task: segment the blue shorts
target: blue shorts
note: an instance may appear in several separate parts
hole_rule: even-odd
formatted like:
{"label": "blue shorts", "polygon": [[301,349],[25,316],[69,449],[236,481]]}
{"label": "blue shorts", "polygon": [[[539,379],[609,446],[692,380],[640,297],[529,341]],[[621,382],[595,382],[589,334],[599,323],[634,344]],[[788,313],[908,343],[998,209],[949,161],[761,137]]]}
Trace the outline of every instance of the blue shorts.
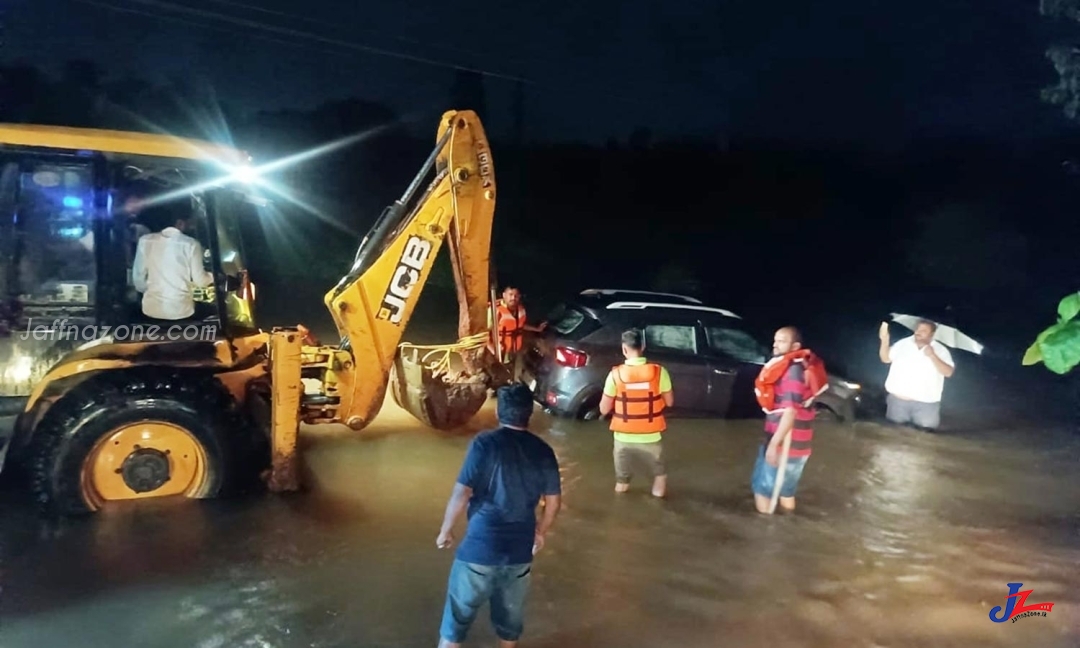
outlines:
{"label": "blue shorts", "polygon": [[[765,459],[766,446],[761,444],[751,479],[752,490],[756,494],[772,498],[778,468],[768,464]],[[781,492],[782,497],[794,497],[804,468],[810,456],[798,457],[789,456],[786,464]]]}
{"label": "blue shorts", "polygon": [[489,601],[491,620],[496,634],[502,641],[517,641],[523,632],[524,620],[524,607],[531,580],[531,563],[499,566],[481,565],[455,560],[450,571],[448,590],[440,632],[442,638],[453,643],[462,643],[483,604]]}

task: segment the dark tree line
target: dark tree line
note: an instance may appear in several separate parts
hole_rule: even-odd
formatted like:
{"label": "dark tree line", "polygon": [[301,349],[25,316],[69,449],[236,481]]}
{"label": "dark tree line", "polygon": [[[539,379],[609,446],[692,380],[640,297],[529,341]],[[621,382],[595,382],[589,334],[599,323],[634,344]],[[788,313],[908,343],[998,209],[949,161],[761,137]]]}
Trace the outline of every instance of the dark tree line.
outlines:
{"label": "dark tree line", "polygon": [[[627,285],[692,292],[746,308],[769,309],[779,294],[808,305],[832,304],[849,309],[885,296],[914,295],[937,305],[956,303],[958,293],[976,308],[991,308],[996,300],[1045,299],[1076,278],[1067,241],[1079,234],[1068,203],[1076,197],[1075,181],[1059,165],[1070,142],[1052,142],[1042,149],[1021,154],[982,141],[914,142],[907,151],[890,155],[853,150],[792,150],[781,143],[728,140],[722,148],[715,142],[660,140],[643,128],[627,141],[599,147],[573,143],[520,145],[516,138],[492,136],[496,175],[500,184],[494,256],[500,282],[520,283],[528,292],[557,294],[589,285]],[[258,161],[272,160],[359,133],[371,134],[353,145],[278,172],[273,177],[302,200],[303,208],[280,199],[252,238],[257,272],[268,278],[311,277],[328,286],[349,265],[355,246],[385,206],[399,196],[433,145],[437,113],[427,122],[407,124],[390,107],[358,98],[327,103],[308,111],[240,113],[221,100],[211,88],[176,78],[163,83],[111,78],[88,62],[72,61],[55,78],[28,66],[0,66],[0,120],[165,132],[227,141],[252,153]],[[442,264],[433,282],[449,284],[448,266]]]}

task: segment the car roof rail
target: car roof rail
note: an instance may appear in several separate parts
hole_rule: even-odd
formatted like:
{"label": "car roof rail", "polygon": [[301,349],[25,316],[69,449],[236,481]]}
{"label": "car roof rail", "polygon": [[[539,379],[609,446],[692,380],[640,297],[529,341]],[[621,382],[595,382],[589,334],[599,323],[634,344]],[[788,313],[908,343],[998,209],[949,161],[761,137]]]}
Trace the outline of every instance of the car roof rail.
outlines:
{"label": "car roof rail", "polygon": [[639,290],[627,289],[605,289],[592,288],[581,291],[580,295],[599,295],[612,296],[621,294],[634,295],[646,295],[658,297],[674,298],[695,304],[703,304],[700,300],[690,296],[672,293]]}
{"label": "car roof rail", "polygon": [[742,319],[740,316],[731,311],[724,309],[691,304],[662,303],[644,302],[618,301],[607,305],[605,309],[612,310],[642,310],[650,308],[663,308],[680,309],[718,313],[728,317]]}

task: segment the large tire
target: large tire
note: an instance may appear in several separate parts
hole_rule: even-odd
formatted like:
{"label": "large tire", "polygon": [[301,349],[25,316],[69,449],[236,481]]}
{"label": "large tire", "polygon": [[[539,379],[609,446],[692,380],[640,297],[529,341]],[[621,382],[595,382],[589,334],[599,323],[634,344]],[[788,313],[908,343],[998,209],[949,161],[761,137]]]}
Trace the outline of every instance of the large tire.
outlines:
{"label": "large tire", "polygon": [[842,423],[846,418],[841,415],[828,406],[823,404],[817,404],[814,406],[815,416],[814,422],[819,423]]}
{"label": "large tire", "polygon": [[593,421],[602,419],[599,408],[601,400],[601,395],[594,395],[587,398],[577,412],[577,418],[586,421]]}
{"label": "large tire", "polygon": [[225,493],[241,482],[240,468],[245,459],[244,450],[251,447],[250,430],[232,398],[209,374],[172,372],[160,369],[155,372],[136,371],[105,374],[80,385],[52,406],[34,433],[30,454],[31,484],[35,499],[46,511],[69,515],[93,513],[100,503],[86,497],[83,482],[84,463],[101,441],[112,432],[130,424],[149,421],[182,429],[197,442],[203,456],[205,468],[196,491],[185,494],[194,498],[213,498]]}

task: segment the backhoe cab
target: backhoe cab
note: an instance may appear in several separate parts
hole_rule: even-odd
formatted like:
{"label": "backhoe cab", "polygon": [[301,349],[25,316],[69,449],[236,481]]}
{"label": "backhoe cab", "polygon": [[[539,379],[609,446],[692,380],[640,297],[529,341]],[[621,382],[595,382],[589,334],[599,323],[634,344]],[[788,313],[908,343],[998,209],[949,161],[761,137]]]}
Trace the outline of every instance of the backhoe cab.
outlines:
{"label": "backhoe cab", "polygon": [[[348,274],[324,297],[342,336],[339,345],[320,346],[300,327],[262,331],[252,317],[255,290],[246,272],[239,228],[240,218],[255,217],[257,201],[244,181],[250,160],[241,152],[204,142],[155,135],[81,129],[0,125],[0,465],[15,463],[24,470],[39,503],[66,513],[93,512],[112,502],[167,496],[215,497],[262,477],[274,491],[298,489],[296,440],[300,423],[339,422],[360,430],[377,416],[389,383],[396,401],[418,418],[440,429],[463,423],[483,405],[487,388],[507,377],[486,351],[490,238],[495,196],[493,167],[482,125],[472,112],[447,112],[440,123],[435,150],[403,197],[388,209],[361,244]],[[184,321],[161,321],[144,316],[131,274],[138,236],[174,223],[177,217],[195,225],[189,232],[205,249],[204,268],[215,278],[212,286],[196,291],[197,313]],[[460,302],[459,343],[418,349],[400,340],[444,238],[451,253]]]}

